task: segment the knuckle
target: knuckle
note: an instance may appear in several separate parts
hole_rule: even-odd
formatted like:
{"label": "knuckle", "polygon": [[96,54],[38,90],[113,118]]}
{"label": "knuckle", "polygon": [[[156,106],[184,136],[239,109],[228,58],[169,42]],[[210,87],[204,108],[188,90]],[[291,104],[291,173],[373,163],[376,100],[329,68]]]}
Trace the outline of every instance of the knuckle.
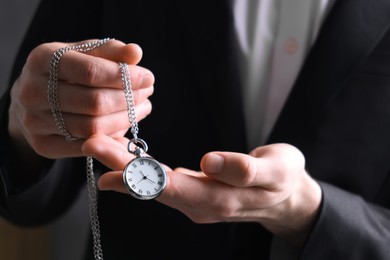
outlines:
{"label": "knuckle", "polygon": [[92,85],[96,84],[99,80],[99,76],[101,75],[102,69],[99,63],[98,63],[91,60],[87,61],[80,66],[80,73],[82,81],[86,83],[87,84]]}
{"label": "knuckle", "polygon": [[26,61],[25,65],[25,69],[32,70],[30,71],[42,70],[42,68],[46,68],[46,69],[48,73],[49,62],[50,64],[50,58],[54,51],[55,51],[54,48],[55,44],[51,43],[43,43],[34,48],[28,55]]}
{"label": "knuckle", "polygon": [[219,216],[217,217],[226,220],[233,219],[236,214],[236,208],[234,204],[231,200],[225,200],[224,202],[219,204],[219,206],[215,206],[214,211],[215,216]]}
{"label": "knuckle", "polygon": [[110,100],[104,92],[100,91],[93,91],[90,96],[89,102],[88,106],[89,104],[90,109],[89,109],[92,114],[93,115],[98,116],[96,115],[101,115],[104,113],[104,109],[106,106],[107,101],[109,101]]}
{"label": "knuckle", "polygon": [[41,156],[48,158],[51,158],[50,146],[46,145],[48,143],[44,142],[46,141],[44,137],[38,136],[34,135],[36,136],[31,136],[30,141],[31,145],[36,153]]}
{"label": "knuckle", "polygon": [[28,54],[26,62],[27,66],[29,64],[34,64],[38,61],[43,57],[47,55],[46,52],[48,51],[46,51],[49,47],[47,42],[36,47]]}
{"label": "knuckle", "polygon": [[133,92],[134,98],[136,102],[137,103],[141,103],[145,100],[150,96],[152,95],[154,91],[154,87],[152,85],[152,87],[137,89],[136,88]]}
{"label": "knuckle", "polygon": [[208,202],[210,203],[207,212],[209,212],[208,216],[213,216],[214,219],[225,220],[229,220],[233,219],[237,215],[237,211],[238,207],[237,200],[234,196],[227,196],[224,192],[220,194],[215,195],[217,196],[215,198]]}
{"label": "knuckle", "polygon": [[40,103],[41,96],[41,92],[33,85],[31,81],[27,81],[20,78],[15,83],[19,85],[16,87],[12,88],[12,90],[11,95],[18,101],[21,106],[26,107],[36,107],[36,103]]}
{"label": "knuckle", "polygon": [[104,133],[104,129],[103,125],[99,119],[97,118],[92,118],[85,127],[87,136],[90,136],[94,134]]}
{"label": "knuckle", "polygon": [[34,114],[30,113],[23,113],[21,116],[21,122],[25,129],[32,129],[37,125],[37,121],[38,119]]}
{"label": "knuckle", "polygon": [[242,161],[241,167],[241,171],[246,174],[243,174],[242,177],[241,184],[244,186],[248,186],[252,184],[255,180],[257,176],[258,172],[257,165],[252,161],[254,160],[247,159],[249,160]]}
{"label": "knuckle", "polygon": [[275,179],[276,182],[280,184],[288,183],[290,178],[292,177],[291,174],[292,173],[291,162],[285,157],[280,157],[276,167],[274,171],[273,170],[273,175]]}

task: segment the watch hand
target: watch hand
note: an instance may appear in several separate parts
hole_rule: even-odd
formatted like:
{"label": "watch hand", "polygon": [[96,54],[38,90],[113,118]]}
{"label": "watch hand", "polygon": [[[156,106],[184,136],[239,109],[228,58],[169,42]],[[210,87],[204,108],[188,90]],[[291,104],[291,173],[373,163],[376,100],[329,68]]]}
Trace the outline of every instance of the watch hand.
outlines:
{"label": "watch hand", "polygon": [[146,177],[148,176],[144,176],[147,178],[145,179],[154,184],[155,184],[155,182],[148,178]]}

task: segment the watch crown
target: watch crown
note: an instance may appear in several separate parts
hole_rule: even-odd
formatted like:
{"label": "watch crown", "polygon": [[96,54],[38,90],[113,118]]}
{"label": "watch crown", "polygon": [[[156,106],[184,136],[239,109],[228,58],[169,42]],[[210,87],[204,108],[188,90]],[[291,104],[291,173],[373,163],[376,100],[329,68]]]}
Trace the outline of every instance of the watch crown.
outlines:
{"label": "watch crown", "polygon": [[142,148],[138,147],[136,147],[134,151],[134,154],[138,157],[140,157],[144,152],[144,150]]}

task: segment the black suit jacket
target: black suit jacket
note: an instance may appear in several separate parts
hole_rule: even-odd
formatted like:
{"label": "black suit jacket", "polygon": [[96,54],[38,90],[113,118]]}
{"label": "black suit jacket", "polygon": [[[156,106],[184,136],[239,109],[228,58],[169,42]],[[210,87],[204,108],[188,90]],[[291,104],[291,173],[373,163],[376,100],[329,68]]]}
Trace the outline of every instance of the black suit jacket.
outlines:
{"label": "black suit jacket", "polygon": [[[386,0],[338,0],[327,18],[274,128],[268,142],[287,142],[298,147],[305,154],[308,172],[320,182],[323,192],[321,212],[301,254],[302,259],[388,259],[390,244],[390,180],[389,175],[390,161],[390,2]],[[123,1],[119,0],[81,1],[70,0],[59,9],[57,1],[43,0],[16,61],[14,77],[18,74],[27,54],[39,43],[54,41],[75,41],[93,38],[113,37],[126,42],[136,42],[143,48],[144,56],[140,64],[152,70],[156,77],[155,90],[152,100],[154,109],[152,114],[140,123],[140,135],[148,142],[152,156],[172,167],[181,166],[198,169],[199,160],[204,153],[213,150],[247,152],[240,86],[232,29],[232,15],[228,1]],[[257,224],[248,223],[201,225],[194,224],[180,213],[156,202],[137,201],[128,196],[111,192],[100,192],[99,211],[101,221],[103,249],[106,259],[140,258],[187,259],[267,259],[271,235]],[[7,188],[3,188],[1,213],[7,218],[22,225],[45,223],[60,215],[71,204],[79,189],[84,185],[84,159],[57,160],[46,177],[26,191],[18,194],[7,194]],[[6,133],[2,132],[2,147],[6,147]],[[7,94],[1,103],[7,108]],[[6,172],[6,158],[1,165]],[[3,121],[7,114],[3,109]]]}

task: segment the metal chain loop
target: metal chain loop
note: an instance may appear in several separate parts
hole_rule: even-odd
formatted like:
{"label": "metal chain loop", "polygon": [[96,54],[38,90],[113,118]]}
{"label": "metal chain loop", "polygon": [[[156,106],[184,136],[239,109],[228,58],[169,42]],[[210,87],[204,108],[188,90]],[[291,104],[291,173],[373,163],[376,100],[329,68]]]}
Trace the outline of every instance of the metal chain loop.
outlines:
{"label": "metal chain loop", "polygon": [[[107,38],[104,39],[85,43],[78,45],[63,47],[54,52],[50,61],[47,95],[48,102],[55,122],[60,133],[65,136],[66,141],[70,143],[79,139],[71,135],[68,131],[60,109],[58,94],[58,69],[60,61],[63,55],[70,51],[83,52],[87,52],[99,47],[113,39]],[[139,156],[148,150],[146,142],[137,136],[139,131],[138,124],[136,120],[135,105],[134,97],[132,89],[132,85],[128,68],[128,64],[124,63],[119,63],[121,75],[126,101],[129,121],[131,124],[131,132],[134,138],[130,140],[128,147],[130,153],[133,153]],[[98,214],[97,197],[97,188],[93,168],[93,158],[88,156],[86,159],[87,185],[89,198],[89,209],[91,226],[93,238],[93,249],[95,260],[103,260],[103,254],[100,237],[100,227]],[[133,143],[136,147],[133,152],[130,147]],[[135,145],[141,144],[142,148]]]}
{"label": "metal chain loop", "polygon": [[124,90],[127,105],[128,117],[129,121],[131,124],[131,133],[132,133],[135,140],[139,139],[138,138],[137,136],[139,131],[138,124],[136,120],[135,105],[134,97],[132,89],[132,85],[128,68],[128,64],[120,62],[119,65],[121,73],[122,82]]}
{"label": "metal chain loop", "polygon": [[[109,38],[84,43],[79,45],[68,46],[61,48],[54,52],[50,61],[49,70],[49,77],[47,95],[48,102],[55,122],[60,133],[65,136],[66,141],[70,143],[79,139],[71,135],[67,129],[60,108],[58,96],[58,78],[59,64],[61,59],[64,54],[70,51],[83,52],[87,52],[99,47],[113,39]],[[94,255],[96,260],[103,260],[103,254],[100,237],[100,227],[98,214],[97,197],[97,190],[95,178],[93,170],[93,158],[88,156],[86,160],[87,185],[89,198],[89,209],[91,226],[93,238],[93,247]]]}
{"label": "metal chain loop", "polygon": [[94,243],[93,244],[93,248],[94,256],[96,260],[103,260],[103,253],[101,245],[100,234],[100,225],[98,216],[97,195],[97,190],[95,178],[93,170],[93,158],[88,156],[87,158],[87,165],[86,169],[87,173],[87,184],[89,200],[90,219],[93,238]]}
{"label": "metal chain loop", "polygon": [[67,142],[72,142],[77,140],[78,138],[71,135],[68,131],[65,124],[60,108],[58,96],[58,78],[59,64],[61,59],[64,54],[70,51],[83,52],[87,52],[99,47],[104,44],[111,40],[111,38],[107,38],[99,40],[85,43],[78,45],[67,46],[59,49],[55,51],[51,58],[49,66],[49,78],[47,92],[47,97],[50,108],[53,115],[54,120],[61,134],[64,135]]}

